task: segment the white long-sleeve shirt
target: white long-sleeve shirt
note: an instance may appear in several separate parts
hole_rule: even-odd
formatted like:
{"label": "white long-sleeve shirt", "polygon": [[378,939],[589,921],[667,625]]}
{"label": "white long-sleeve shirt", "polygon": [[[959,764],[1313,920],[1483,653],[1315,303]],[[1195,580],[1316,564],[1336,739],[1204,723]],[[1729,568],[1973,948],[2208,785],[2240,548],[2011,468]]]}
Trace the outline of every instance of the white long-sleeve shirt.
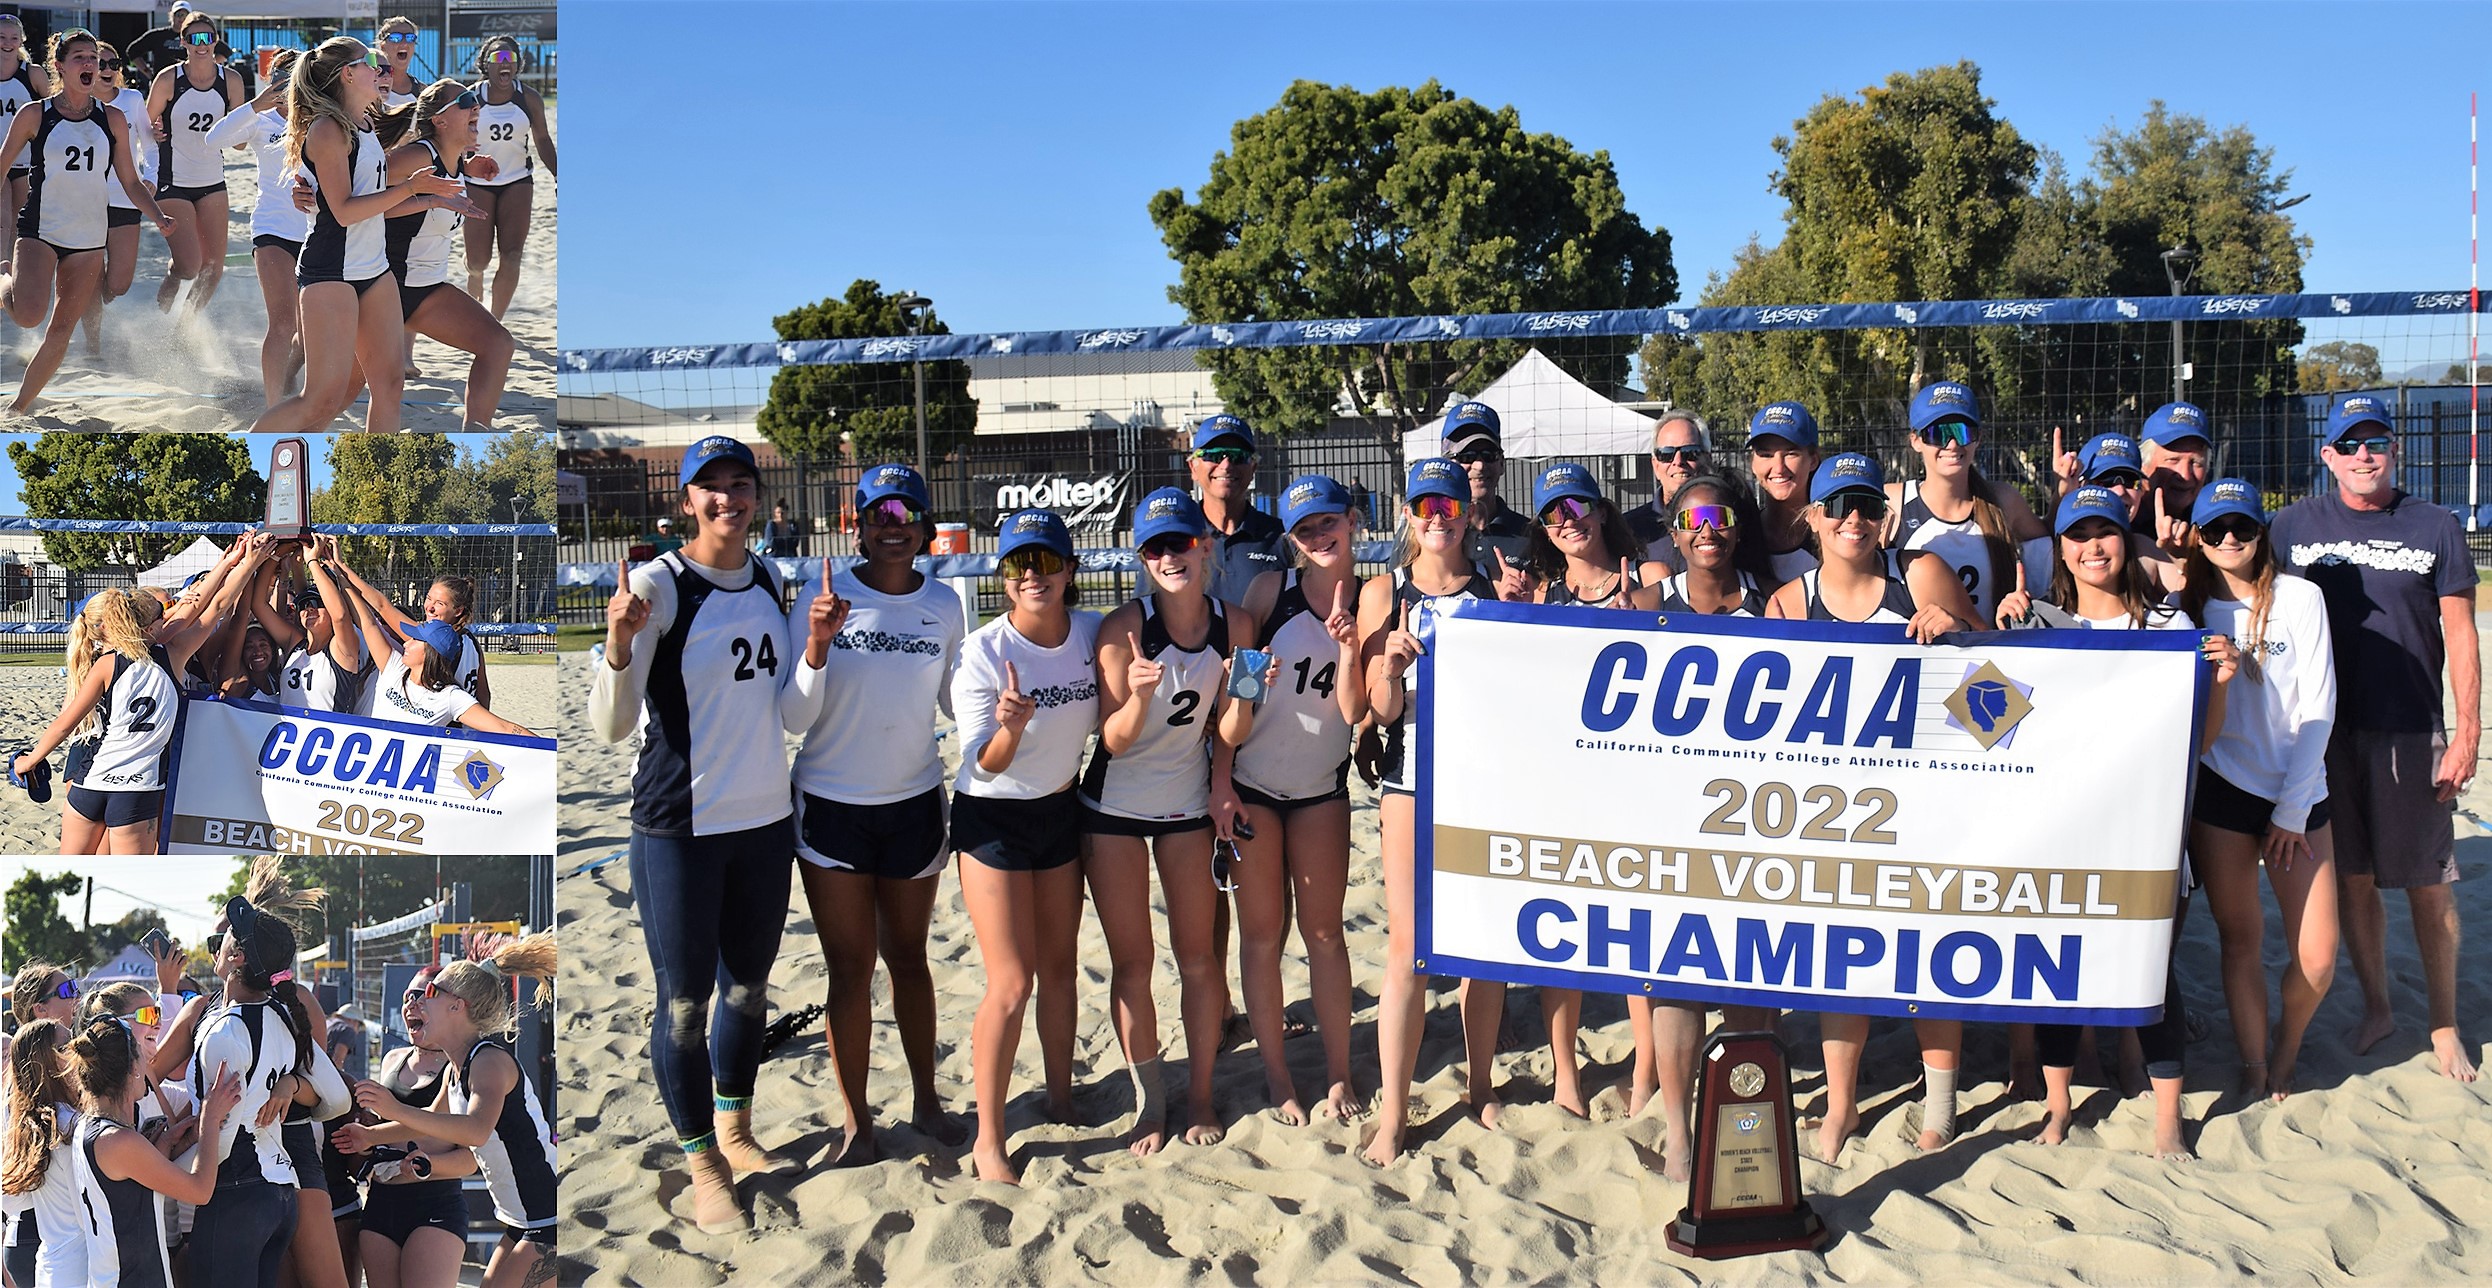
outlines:
{"label": "white long-sleeve shirt", "polygon": [[[998,618],[966,637],[951,683],[951,704],[961,735],[962,763],[954,784],[956,792],[996,799],[1039,799],[1069,787],[1079,772],[1086,742],[1099,723],[1099,687],[1095,647],[1100,615],[1074,609],[1066,642],[1052,649],[1037,646],[1012,627],[1009,615]],[[996,700],[1003,687],[1006,662],[1013,664],[1020,691],[1036,705],[1010,763],[1002,773],[990,774],[979,765],[980,756],[998,729],[994,716]]]}
{"label": "white long-sleeve shirt", "polygon": [[[887,804],[919,796],[944,781],[934,715],[949,706],[949,685],[965,634],[964,610],[959,596],[937,579],[926,576],[917,592],[897,596],[878,593],[847,571],[834,574],[832,590],[850,603],[850,612],[819,670],[805,665],[799,652],[795,675],[780,697],[785,728],[805,740],[793,763],[796,786],[810,795],[854,805]],[[787,617],[790,647],[802,649],[814,594],[801,586]]]}
{"label": "white long-sleeve shirt", "polygon": [[2223,729],[2201,761],[2237,787],[2275,803],[2271,824],[2290,831],[2305,831],[2310,809],[2327,795],[2324,757],[2335,719],[2336,694],[2331,635],[2324,598],[2316,585],[2297,576],[2275,577],[2271,607],[2252,668],[2251,607],[2247,602],[2211,599],[2204,605],[2205,629],[2231,636],[2245,653],[2245,664],[2229,685]]}

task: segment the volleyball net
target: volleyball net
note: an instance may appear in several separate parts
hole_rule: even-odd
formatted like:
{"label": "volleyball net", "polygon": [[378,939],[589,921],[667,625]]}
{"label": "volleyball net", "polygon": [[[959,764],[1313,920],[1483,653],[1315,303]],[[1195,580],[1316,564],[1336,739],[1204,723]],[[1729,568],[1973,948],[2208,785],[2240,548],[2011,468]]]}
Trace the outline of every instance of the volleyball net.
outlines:
{"label": "volleyball net", "polygon": [[2052,452],[2110,429],[2133,434],[2149,411],[2176,398],[2198,404],[2213,422],[2214,471],[2253,479],[2276,505],[2309,493],[2324,476],[2317,448],[2332,401],[2361,389],[2383,394],[2399,407],[2403,486],[2492,529],[2479,452],[2479,297],[2451,291],[1814,304],[1273,322],[564,350],[559,375],[563,618],[604,601],[569,589],[611,588],[617,557],[654,548],[657,520],[674,514],[681,448],[713,432],[753,442],[763,461],[764,504],[783,506],[795,537],[793,570],[854,555],[849,497],[862,466],[914,459],[922,402],[937,519],[967,525],[940,571],[971,575],[991,568],[994,520],[1026,504],[1064,512],[1094,567],[1117,568],[1134,501],[1155,486],[1186,483],[1191,429],[1217,411],[1243,415],[1259,432],[1258,503],[1268,508],[1294,474],[1327,472],[1364,498],[1373,528],[1389,533],[1407,461],[1441,451],[1441,417],[1458,400],[1477,397],[1500,410],[1507,456],[1504,499],[1528,507],[1530,467],[1559,458],[1584,462],[1623,505],[1652,496],[1651,432],[1661,411],[1690,409],[1709,423],[1716,469],[1744,473],[1747,417],[1767,402],[1797,398],[1819,419],[1823,451],[1864,450],[1894,473],[1916,471],[1904,419],[1913,392],[1934,379],[1964,380],[1982,401],[1984,472],[2041,505],[2053,494]]}

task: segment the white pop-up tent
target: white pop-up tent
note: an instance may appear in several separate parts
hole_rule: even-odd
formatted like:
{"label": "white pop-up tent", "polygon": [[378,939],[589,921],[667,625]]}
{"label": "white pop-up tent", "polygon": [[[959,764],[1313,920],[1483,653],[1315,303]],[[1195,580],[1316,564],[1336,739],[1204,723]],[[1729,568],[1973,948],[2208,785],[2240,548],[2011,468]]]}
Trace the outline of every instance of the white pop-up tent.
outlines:
{"label": "white pop-up tent", "polygon": [[[1640,456],[1651,449],[1654,419],[1615,403],[1572,377],[1535,347],[1472,398],[1495,408],[1500,418],[1504,454],[1520,458],[1583,458],[1605,455]],[[1442,454],[1443,416],[1423,424],[1404,437],[1406,461]]]}
{"label": "white pop-up tent", "polygon": [[137,585],[177,588],[193,575],[211,570],[223,556],[224,550],[205,536],[194,539],[192,544],[155,567],[136,574],[134,580]]}

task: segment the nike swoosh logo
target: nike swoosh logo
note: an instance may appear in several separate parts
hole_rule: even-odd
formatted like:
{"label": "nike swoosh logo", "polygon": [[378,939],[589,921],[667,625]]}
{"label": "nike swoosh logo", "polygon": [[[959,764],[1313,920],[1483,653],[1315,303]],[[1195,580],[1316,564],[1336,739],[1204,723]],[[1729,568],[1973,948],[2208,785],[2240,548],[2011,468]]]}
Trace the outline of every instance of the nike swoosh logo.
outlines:
{"label": "nike swoosh logo", "polygon": [[939,624],[936,619],[921,619],[921,625],[930,626],[934,626]]}

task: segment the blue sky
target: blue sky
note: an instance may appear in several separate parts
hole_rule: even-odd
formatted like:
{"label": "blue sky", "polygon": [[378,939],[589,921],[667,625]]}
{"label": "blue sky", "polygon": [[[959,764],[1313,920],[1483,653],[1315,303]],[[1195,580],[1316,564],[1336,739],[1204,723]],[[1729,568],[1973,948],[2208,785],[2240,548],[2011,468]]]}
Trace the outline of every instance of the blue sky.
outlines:
{"label": "blue sky", "polygon": [[1518,109],[1524,126],[1612,156],[1631,211],[1671,231],[1684,300],[1753,234],[1779,239],[1781,202],[1767,190],[1773,139],[1827,93],[1852,94],[1894,72],[1973,59],[2000,114],[2082,173],[2095,134],[2135,122],[2155,97],[2217,125],[2247,124],[2310,198],[2292,214],[2316,243],[2304,276],[2311,291],[2463,287],[2467,271],[2467,91],[2484,87],[2485,7],[2460,4],[1563,5],[1559,4],[707,4],[694,8],[603,0],[565,5],[564,347],[766,340],[771,316],[867,277],[928,295],[955,332],[1181,322],[1164,292],[1176,273],[1145,211],[1155,190],[1199,185],[1235,121],[1270,107],[1294,78],[1373,88],[1438,79],[1457,94]]}

